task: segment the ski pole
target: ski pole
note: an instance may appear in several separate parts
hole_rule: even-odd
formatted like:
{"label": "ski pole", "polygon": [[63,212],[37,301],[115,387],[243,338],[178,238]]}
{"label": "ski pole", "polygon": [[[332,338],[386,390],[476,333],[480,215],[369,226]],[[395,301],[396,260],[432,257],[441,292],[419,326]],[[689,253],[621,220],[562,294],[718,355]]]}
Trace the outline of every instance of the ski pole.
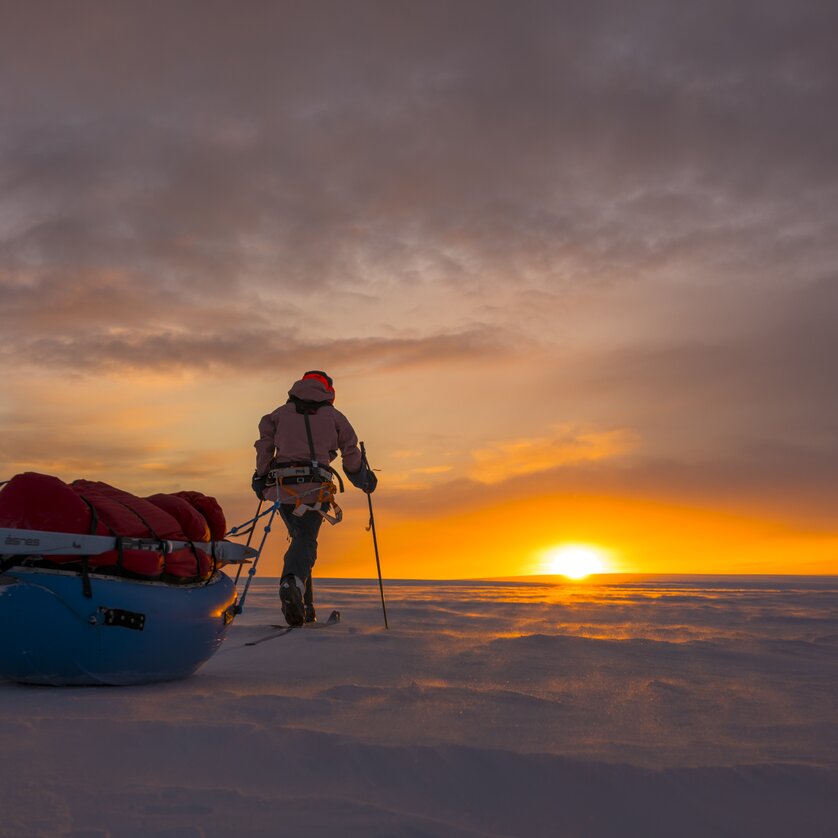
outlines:
{"label": "ski pole", "polygon": [[[256,514],[254,518],[254,523],[248,535],[246,546],[249,547],[256,527],[255,521],[259,519],[264,500],[264,499],[260,497]],[[234,587],[237,586],[243,565],[239,564],[234,582]]]}
{"label": "ski pole", "polygon": [[[370,517],[368,529],[372,532],[378,577],[385,628],[389,630],[386,608],[382,577],[373,510],[371,498],[371,493],[367,493]],[[363,464],[368,471],[372,471],[369,465],[363,440],[360,444]]]}
{"label": "ski pole", "polygon": [[242,613],[244,604],[248,590],[256,572],[258,562],[271,529],[272,522],[279,507],[278,499],[273,505],[270,511],[271,513],[263,533],[256,557],[248,570],[248,577],[243,590],[241,598],[236,607],[236,614]]}

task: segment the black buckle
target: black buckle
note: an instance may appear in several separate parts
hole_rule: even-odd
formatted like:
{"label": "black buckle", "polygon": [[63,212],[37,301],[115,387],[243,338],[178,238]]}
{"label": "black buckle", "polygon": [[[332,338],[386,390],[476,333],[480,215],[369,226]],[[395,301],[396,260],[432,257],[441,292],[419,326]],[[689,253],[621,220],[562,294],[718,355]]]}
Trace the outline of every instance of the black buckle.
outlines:
{"label": "black buckle", "polygon": [[288,476],[281,478],[280,485],[297,485],[309,483],[315,483],[319,482],[315,476],[311,475],[306,475],[302,476]]}

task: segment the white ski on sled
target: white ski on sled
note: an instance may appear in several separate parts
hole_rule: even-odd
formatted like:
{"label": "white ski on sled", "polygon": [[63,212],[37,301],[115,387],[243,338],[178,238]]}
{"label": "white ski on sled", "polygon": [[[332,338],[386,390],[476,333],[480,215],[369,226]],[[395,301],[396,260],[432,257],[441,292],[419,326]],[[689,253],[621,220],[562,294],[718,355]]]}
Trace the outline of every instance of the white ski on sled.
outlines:
{"label": "white ski on sled", "polygon": [[138,550],[148,550],[165,554],[191,545],[210,555],[220,564],[240,564],[247,563],[258,554],[255,549],[244,545],[224,540],[205,542],[197,542],[123,536],[119,537],[98,535],[89,535],[8,528],[0,528],[0,555],[74,555],[83,556],[96,555],[117,549],[119,541],[123,549]]}

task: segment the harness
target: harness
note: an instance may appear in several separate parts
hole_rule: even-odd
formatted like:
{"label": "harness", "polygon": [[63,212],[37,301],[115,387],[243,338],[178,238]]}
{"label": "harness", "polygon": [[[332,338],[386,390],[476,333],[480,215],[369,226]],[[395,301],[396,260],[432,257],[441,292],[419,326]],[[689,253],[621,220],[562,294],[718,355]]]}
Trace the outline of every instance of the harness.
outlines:
{"label": "harness", "polygon": [[[311,460],[287,463],[276,463],[268,473],[269,480],[273,480],[277,488],[277,500],[280,496],[280,488],[294,499],[293,515],[300,517],[310,511],[317,512],[333,525],[342,522],[343,512],[335,500],[335,493],[344,491],[343,481],[335,469],[330,466],[319,463],[316,456],[308,411],[300,411],[304,418]],[[315,488],[297,492],[292,486],[300,486],[306,484],[316,484]],[[331,506],[334,510],[334,515],[327,513]],[[305,497],[316,492],[314,499]]]}

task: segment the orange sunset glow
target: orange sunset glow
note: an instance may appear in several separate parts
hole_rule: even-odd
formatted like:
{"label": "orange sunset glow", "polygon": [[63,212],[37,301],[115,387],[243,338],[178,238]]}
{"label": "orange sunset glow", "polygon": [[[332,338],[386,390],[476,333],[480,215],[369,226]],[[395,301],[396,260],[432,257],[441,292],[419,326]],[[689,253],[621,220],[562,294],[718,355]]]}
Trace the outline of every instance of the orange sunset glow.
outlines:
{"label": "orange sunset glow", "polygon": [[814,0],[5,0],[0,6],[0,750],[3,755],[1,836],[117,836],[614,838],[816,837],[838,835],[838,241],[838,2]]}
{"label": "orange sunset glow", "polygon": [[[336,402],[365,441],[380,482],[375,499],[384,569],[395,578],[443,578],[620,573],[833,573],[838,571],[836,354],[835,205],[828,190],[835,163],[829,142],[810,149],[807,138],[831,136],[832,99],[803,108],[792,75],[813,98],[820,89],[795,62],[772,95],[725,92],[733,78],[758,90],[781,70],[731,54],[712,66],[686,43],[677,61],[655,37],[645,47],[673,71],[658,73],[628,49],[593,37],[590,54],[556,44],[533,22],[533,45],[507,64],[508,27],[485,23],[471,52],[435,13],[392,47],[387,25],[365,29],[338,3],[325,47],[319,36],[282,49],[215,16],[186,58],[167,41],[160,66],[110,34],[174,32],[181,13],[100,10],[77,50],[71,37],[36,54],[11,39],[2,58],[19,84],[3,115],[0,276],[3,387],[0,396],[0,480],[24,471],[101,480],[139,494],[195,489],[218,497],[231,524],[249,519],[256,507],[249,485],[259,418],[284,402],[289,388],[305,369],[327,369],[335,380]],[[320,576],[373,576],[365,497],[348,491],[345,522],[321,533]],[[284,546],[277,536],[259,572],[276,574]],[[216,58],[239,55],[235,78]],[[790,126],[776,97],[785,97],[798,122]],[[69,30],[79,25],[66,9],[55,12]]]}

